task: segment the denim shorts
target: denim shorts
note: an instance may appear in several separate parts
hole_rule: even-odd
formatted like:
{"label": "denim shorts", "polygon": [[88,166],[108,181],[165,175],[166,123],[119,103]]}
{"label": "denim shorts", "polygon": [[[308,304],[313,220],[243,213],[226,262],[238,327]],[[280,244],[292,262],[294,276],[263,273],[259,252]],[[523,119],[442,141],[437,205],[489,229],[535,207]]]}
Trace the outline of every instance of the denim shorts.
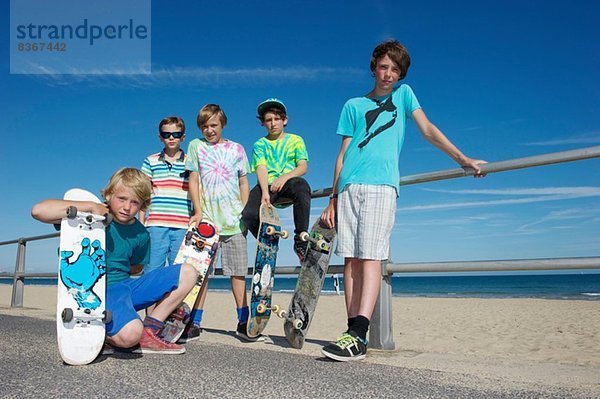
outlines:
{"label": "denim shorts", "polygon": [[185,236],[187,230],[182,228],[176,228],[155,226],[151,226],[147,228],[150,236],[151,244],[150,260],[148,264],[144,266],[144,272],[146,273],[160,268],[165,267],[165,261],[168,261],[168,265],[173,265],[176,256]]}
{"label": "denim shorts", "polygon": [[132,278],[107,286],[106,309],[112,311],[112,321],[106,325],[106,332],[108,336],[113,336],[119,332],[126,324],[135,319],[140,319],[137,311],[144,309],[156,303],[178,287],[181,265],[171,266],[172,267],[161,268],[145,274],[138,278]]}

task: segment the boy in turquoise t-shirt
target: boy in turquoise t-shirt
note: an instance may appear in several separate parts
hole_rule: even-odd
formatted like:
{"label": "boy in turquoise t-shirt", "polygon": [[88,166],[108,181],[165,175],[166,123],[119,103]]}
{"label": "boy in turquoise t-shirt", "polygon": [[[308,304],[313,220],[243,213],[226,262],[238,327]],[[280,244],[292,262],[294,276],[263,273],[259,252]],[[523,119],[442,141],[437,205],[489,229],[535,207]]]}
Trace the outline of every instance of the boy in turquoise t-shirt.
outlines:
{"label": "boy in turquoise t-shirt", "polygon": [[[115,348],[128,348],[137,353],[180,354],[185,352],[185,347],[162,340],[157,334],[163,326],[166,319],[191,290],[197,277],[197,271],[190,265],[178,265],[167,268],[159,268],[138,278],[131,278],[132,270],[138,270],[150,260],[150,238],[145,228],[135,217],[139,211],[145,210],[150,202],[152,188],[149,179],[140,171],[133,168],[123,168],[114,173],[102,193],[107,203],[102,204],[86,201],[72,201],[48,199],[36,204],[31,211],[33,218],[46,223],[58,223],[65,217],[70,206],[76,206],[79,211],[87,212],[103,215],[110,212],[114,219],[106,229],[106,309],[112,311],[112,321],[106,325],[106,341],[103,354],[113,353]],[[156,305],[152,314],[141,320],[137,312],[152,305]]]}
{"label": "boy in turquoise t-shirt", "polygon": [[300,233],[308,230],[309,223],[311,196],[311,189],[306,180],[302,177],[307,171],[308,154],[303,140],[300,136],[283,131],[288,121],[286,105],[280,100],[275,98],[270,98],[257,105],[258,118],[268,134],[254,143],[251,166],[257,176],[258,184],[251,190],[247,204],[242,213],[243,220],[250,232],[256,237],[258,233],[259,223],[259,209],[261,204],[271,205],[280,198],[286,198],[291,200],[293,204],[294,232],[294,250],[301,262],[304,260],[307,244],[298,238]]}
{"label": "boy in turquoise t-shirt", "polygon": [[404,138],[406,119],[413,119],[425,139],[440,149],[462,166],[473,169],[476,177],[481,177],[480,164],[485,162],[466,157],[428,120],[411,88],[404,84],[394,88],[395,84],[404,78],[410,65],[410,58],[407,51],[398,41],[390,40],[379,44],[373,51],[370,65],[375,81],[374,87],[367,95],[348,100],[342,110],[336,133],[342,137],[342,144],[334,167],[333,191],[328,205],[320,218],[332,228],[337,220],[338,242],[336,253],[344,258],[344,283],[348,328],[334,343],[325,346],[322,350],[323,355],[338,361],[358,360],[366,357],[367,345],[366,337],[371,316],[380,291],[381,275],[381,260],[388,259],[391,230],[394,224],[397,198],[399,191],[399,157]]}

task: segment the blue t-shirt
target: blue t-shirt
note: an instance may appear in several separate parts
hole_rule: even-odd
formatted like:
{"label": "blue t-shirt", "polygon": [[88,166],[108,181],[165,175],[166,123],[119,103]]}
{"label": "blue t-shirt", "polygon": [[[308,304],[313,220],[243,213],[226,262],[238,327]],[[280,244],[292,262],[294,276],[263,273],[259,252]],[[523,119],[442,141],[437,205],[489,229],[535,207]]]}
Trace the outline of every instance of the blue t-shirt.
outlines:
{"label": "blue t-shirt", "polygon": [[394,90],[389,96],[375,99],[364,97],[353,98],[347,101],[342,110],[337,129],[337,135],[353,137],[345,153],[343,165],[338,182],[338,191],[342,191],[348,184],[388,185],[395,188],[398,195],[400,178],[399,167],[399,158],[405,135],[406,120],[412,117],[412,112],[421,107],[410,86],[403,84]]}
{"label": "blue t-shirt", "polygon": [[131,266],[140,264],[144,265],[149,262],[150,252],[150,237],[145,227],[136,219],[134,223],[125,225],[113,220],[106,229],[106,268],[107,286],[112,284],[128,279],[131,273]]}

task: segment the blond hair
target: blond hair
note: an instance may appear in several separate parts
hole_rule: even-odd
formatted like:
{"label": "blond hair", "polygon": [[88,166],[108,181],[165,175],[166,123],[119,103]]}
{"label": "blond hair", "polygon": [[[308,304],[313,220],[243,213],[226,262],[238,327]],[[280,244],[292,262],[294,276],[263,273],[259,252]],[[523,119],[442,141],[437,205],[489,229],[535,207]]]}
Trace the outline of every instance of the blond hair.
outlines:
{"label": "blond hair", "polygon": [[227,117],[225,113],[218,104],[207,104],[201,108],[197,116],[197,124],[200,130],[202,130],[202,128],[207,122],[210,119],[215,115],[217,115],[223,128],[227,125]]}
{"label": "blond hair", "polygon": [[131,189],[141,203],[141,211],[146,210],[150,203],[152,191],[152,186],[149,178],[139,170],[134,168],[122,168],[118,170],[111,176],[107,185],[101,192],[106,201],[110,201],[112,195],[116,190],[118,185]]}

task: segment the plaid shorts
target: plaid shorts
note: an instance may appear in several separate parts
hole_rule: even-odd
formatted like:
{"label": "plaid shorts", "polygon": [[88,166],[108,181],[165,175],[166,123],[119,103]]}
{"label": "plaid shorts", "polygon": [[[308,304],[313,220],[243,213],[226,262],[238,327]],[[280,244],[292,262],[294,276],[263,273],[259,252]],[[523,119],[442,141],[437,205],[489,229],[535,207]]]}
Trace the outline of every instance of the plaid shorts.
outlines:
{"label": "plaid shorts", "polygon": [[229,236],[220,236],[219,241],[219,245],[217,253],[208,275],[214,275],[213,267],[220,258],[224,276],[246,276],[248,271],[248,264],[247,243],[245,235],[241,233]]}
{"label": "plaid shorts", "polygon": [[384,185],[373,185],[349,184],[339,194],[337,208],[338,244],[336,254],[345,258],[353,258],[373,260],[384,260],[389,258],[391,232],[394,225],[397,199],[396,191],[393,187]]}

